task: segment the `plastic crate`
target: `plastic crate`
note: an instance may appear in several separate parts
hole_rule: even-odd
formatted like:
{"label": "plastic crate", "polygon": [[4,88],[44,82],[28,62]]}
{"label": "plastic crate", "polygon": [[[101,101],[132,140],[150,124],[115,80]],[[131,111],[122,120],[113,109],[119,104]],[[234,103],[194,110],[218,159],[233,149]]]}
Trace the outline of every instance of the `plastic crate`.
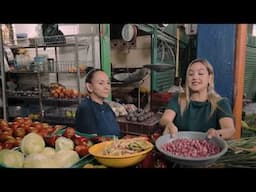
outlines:
{"label": "plastic crate", "polygon": [[143,122],[138,122],[128,121],[124,118],[126,117],[119,117],[117,120],[119,124],[121,131],[122,134],[125,135],[147,135],[149,136],[155,132],[156,129],[157,131],[159,121],[161,116],[161,115],[157,113],[152,118],[148,119]]}
{"label": "plastic crate", "polygon": [[172,95],[172,94],[167,92],[164,92],[160,93],[153,93],[152,96],[152,101],[155,101],[167,103],[171,97]]}
{"label": "plastic crate", "polygon": [[138,135],[144,135],[142,134],[150,135],[154,132],[154,128],[153,126],[137,125],[130,124],[126,123],[120,123],[120,125],[121,133],[125,135],[127,134]]}

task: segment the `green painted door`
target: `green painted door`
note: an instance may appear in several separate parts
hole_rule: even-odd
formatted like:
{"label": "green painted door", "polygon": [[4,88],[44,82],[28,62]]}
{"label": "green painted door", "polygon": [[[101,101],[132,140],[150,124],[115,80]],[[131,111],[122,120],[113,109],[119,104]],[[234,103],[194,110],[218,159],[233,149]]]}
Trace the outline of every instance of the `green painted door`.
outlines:
{"label": "green painted door", "polygon": [[255,84],[256,80],[256,38],[251,36],[248,36],[248,39],[246,51],[246,66],[245,70],[244,87],[244,92],[246,95],[246,97],[251,99],[255,97],[256,92],[256,88]]}
{"label": "green painted door", "polygon": [[[111,79],[111,70],[110,47],[110,25],[108,24],[100,24],[100,47],[101,63],[101,67],[108,75]],[[110,100],[112,99],[112,95],[110,94],[109,98]]]}

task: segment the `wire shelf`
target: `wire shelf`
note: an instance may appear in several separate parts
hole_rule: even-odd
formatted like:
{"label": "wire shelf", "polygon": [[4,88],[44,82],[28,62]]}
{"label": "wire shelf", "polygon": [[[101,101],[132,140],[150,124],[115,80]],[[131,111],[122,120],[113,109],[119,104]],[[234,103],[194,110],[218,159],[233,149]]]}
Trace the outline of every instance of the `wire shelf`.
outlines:
{"label": "wire shelf", "polygon": [[47,97],[43,97],[43,103],[46,105],[54,105],[63,106],[75,104],[78,104],[79,102],[78,98],[63,98]]}
{"label": "wire shelf", "polygon": [[76,73],[79,69],[80,73],[85,73],[86,68],[88,64],[87,65],[88,61],[84,60],[79,60],[78,63],[78,67],[76,62],[75,60],[71,60],[65,59],[66,60],[62,60],[55,62],[54,61],[55,70],[54,68],[52,72],[61,72]]}
{"label": "wire shelf", "polygon": [[19,38],[10,43],[12,45],[9,47],[14,48],[32,48],[39,47],[37,48],[44,47],[59,47],[78,46],[82,46],[89,47],[90,45],[90,38],[92,38],[88,35],[80,34],[76,35],[67,35],[63,36],[59,35],[53,36],[48,36],[32,38]]}

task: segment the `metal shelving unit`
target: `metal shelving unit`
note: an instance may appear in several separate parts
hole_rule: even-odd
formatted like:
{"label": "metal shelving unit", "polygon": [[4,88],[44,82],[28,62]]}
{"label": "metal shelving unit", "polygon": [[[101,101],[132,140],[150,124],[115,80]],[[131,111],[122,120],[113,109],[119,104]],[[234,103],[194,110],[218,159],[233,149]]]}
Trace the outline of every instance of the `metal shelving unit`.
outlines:
{"label": "metal shelving unit", "polygon": [[1,110],[0,108],[2,114],[1,114],[2,116],[0,118],[4,118],[6,121],[7,117],[7,111],[6,102],[6,98],[5,89],[6,91],[5,84],[5,79],[4,62],[4,52],[3,43],[2,28],[2,24],[0,24],[0,59],[1,65],[0,63],[1,76],[0,74],[1,82],[1,94],[0,96],[2,100],[2,105]]}
{"label": "metal shelving unit", "polygon": [[[9,99],[37,100],[40,109],[42,121],[51,123],[54,122],[60,124],[65,124],[66,121],[63,121],[64,117],[59,116],[58,118],[51,117],[48,115],[45,116],[45,112],[49,112],[48,111],[49,106],[55,106],[55,108],[61,108],[74,105],[78,105],[81,101],[81,83],[83,83],[82,79],[85,78],[84,68],[81,72],[81,65],[88,67],[88,66],[93,67],[95,66],[95,50],[94,52],[95,35],[77,34],[79,35],[68,35],[64,36],[66,41],[65,43],[55,42],[54,41],[45,43],[43,38],[36,38],[30,39],[24,44],[20,45],[15,42],[13,43],[16,44],[10,47],[13,49],[25,48],[33,51],[36,57],[40,56],[43,51],[48,50],[47,54],[48,53],[52,55],[54,63],[45,63],[41,64],[34,62],[35,64],[21,68],[17,67],[14,71],[7,73],[18,75],[29,75],[27,76],[36,75],[37,82],[38,95],[29,96],[25,95],[6,94]],[[60,83],[61,81],[65,81],[66,77],[76,81],[74,84],[78,93],[78,97],[74,98],[53,97],[50,92],[50,86],[52,79],[57,80],[51,83]],[[43,80],[44,75],[50,79],[50,76],[53,77],[49,82],[45,84]],[[67,123],[71,123],[74,121],[70,117]],[[5,85],[5,80],[2,80],[3,84]],[[48,86],[48,89],[44,88]],[[6,113],[6,119],[8,116]],[[90,47],[92,50],[89,51]],[[6,109],[6,105],[4,108]],[[44,85],[49,84],[46,86]],[[65,84],[62,85],[66,86]]]}

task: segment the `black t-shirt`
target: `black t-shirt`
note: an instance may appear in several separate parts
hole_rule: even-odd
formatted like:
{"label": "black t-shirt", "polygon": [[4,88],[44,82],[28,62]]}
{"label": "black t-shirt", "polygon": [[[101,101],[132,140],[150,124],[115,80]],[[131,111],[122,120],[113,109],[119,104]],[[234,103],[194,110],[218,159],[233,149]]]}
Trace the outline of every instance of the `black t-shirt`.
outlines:
{"label": "black t-shirt", "polygon": [[76,113],[76,130],[80,132],[89,134],[106,135],[113,135],[120,136],[120,128],[116,120],[116,117],[110,106],[106,103],[100,104],[95,102],[88,97],[86,97],[81,103],[78,107]]}

